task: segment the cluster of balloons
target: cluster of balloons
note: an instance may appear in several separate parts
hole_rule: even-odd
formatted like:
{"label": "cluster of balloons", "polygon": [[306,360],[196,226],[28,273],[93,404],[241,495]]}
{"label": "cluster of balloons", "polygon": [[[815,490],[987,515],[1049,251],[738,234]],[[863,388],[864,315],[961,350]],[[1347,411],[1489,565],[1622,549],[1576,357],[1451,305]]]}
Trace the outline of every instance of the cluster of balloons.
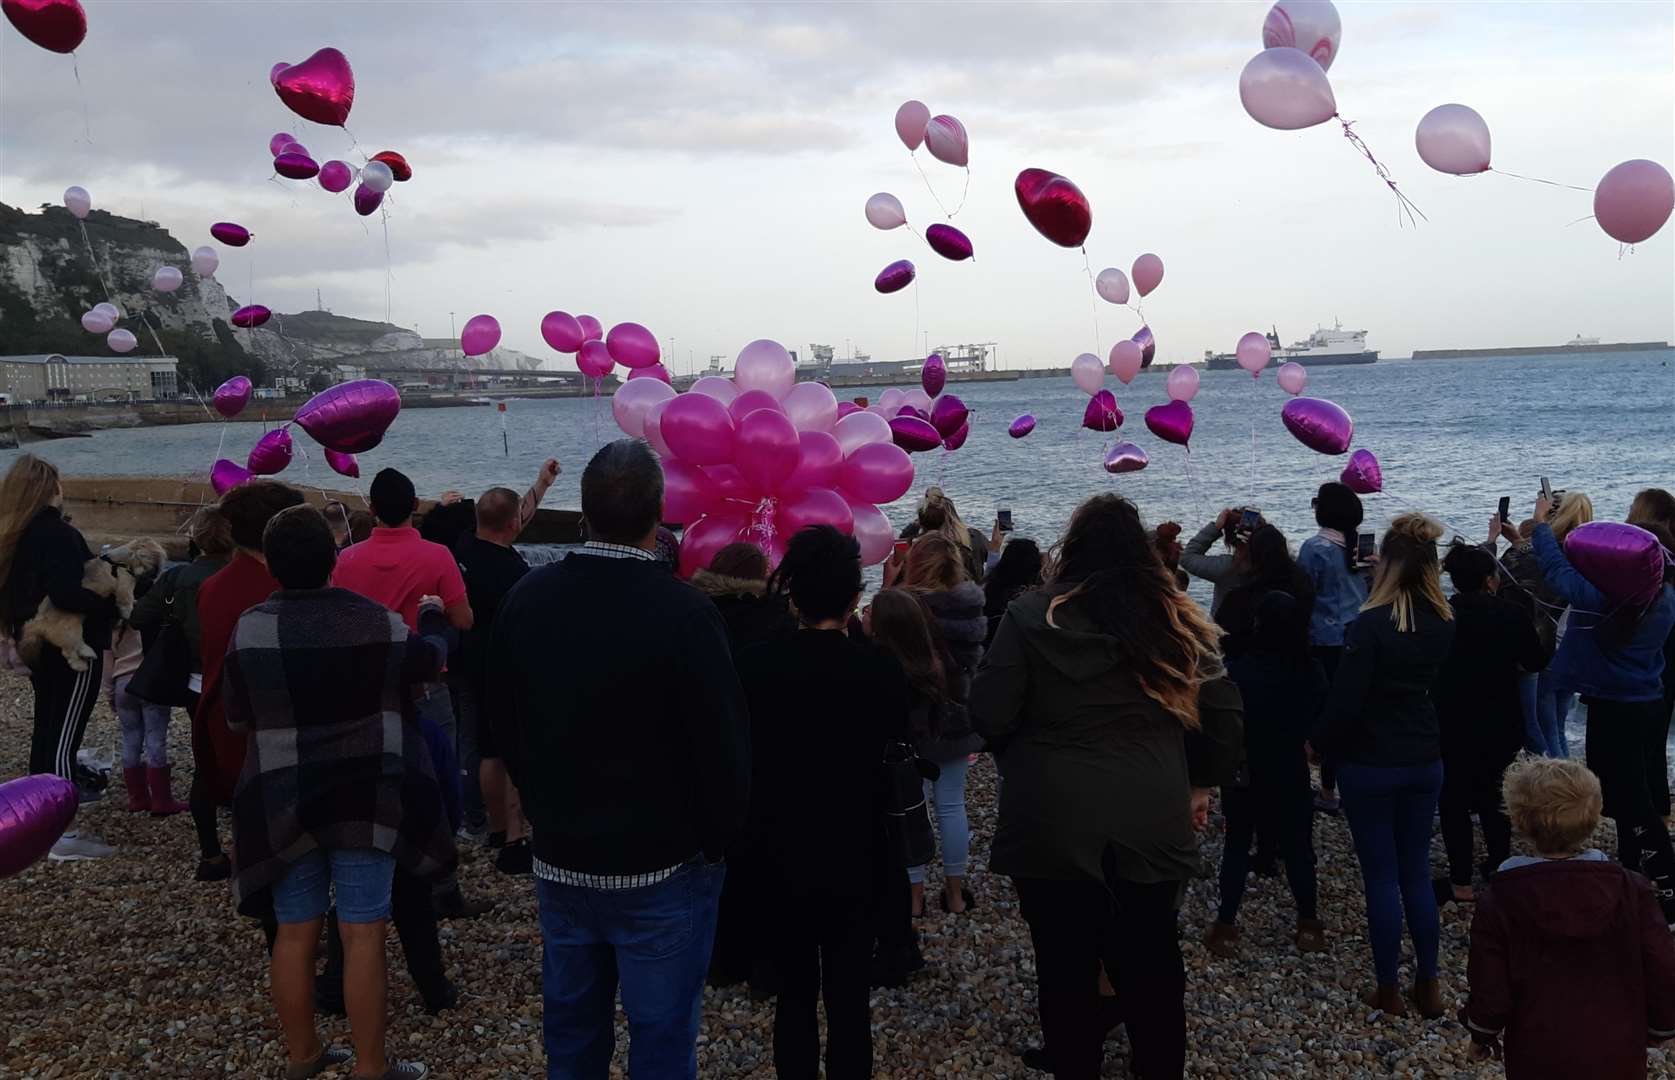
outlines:
{"label": "cluster of balloons", "polygon": [[[968,181],[969,140],[963,124],[951,115],[932,116],[925,104],[911,99],[899,106],[895,118],[895,128],[899,138],[912,154],[923,144],[933,157],[948,164],[967,169]],[[974,258],[974,245],[964,232],[947,223],[936,223],[925,229],[924,240],[934,252],[951,261],[962,261]],[[878,192],[867,199],[865,217],[874,228],[887,231],[906,226],[908,218],[901,201],[890,192]],[[916,269],[911,261],[903,259],[890,263],[875,278],[875,288],[881,295],[899,291],[915,279]],[[950,217],[961,209],[957,205]]]}
{"label": "cluster of balloons", "polygon": [[556,310],[545,314],[540,325],[540,332],[545,342],[556,351],[576,355],[577,368],[586,376],[595,380],[595,386],[619,364],[628,370],[628,380],[648,379],[668,385],[672,377],[662,363],[657,337],[640,323],[626,322],[614,325],[607,334],[601,322],[591,314],[574,315]]}
{"label": "cluster of balloons", "polygon": [[[1105,365],[1092,353],[1082,353],[1071,362],[1071,375],[1076,386],[1089,395],[1081,422],[1083,428],[1103,433],[1119,430],[1125,419],[1112,391],[1104,387]],[[1125,473],[1145,468],[1149,461],[1146,452],[1134,443],[1123,441],[1110,448],[1105,456],[1104,467],[1111,473]],[[1028,419],[1028,427],[1023,434],[1034,428],[1033,417],[1023,417],[1014,424],[1014,437],[1022,437],[1015,432],[1018,423]],[[1151,428],[1156,408],[1146,414],[1146,422]],[[1187,433],[1190,434],[1190,408],[1187,414]],[[1133,377],[1130,372],[1122,381],[1126,384]],[[1138,346],[1130,340],[1128,344],[1138,350]]]}
{"label": "cluster of balloons", "polygon": [[1281,0],[1268,11],[1262,30],[1263,49],[1246,64],[1239,82],[1240,100],[1249,115],[1263,125],[1282,130],[1295,130],[1315,126],[1337,115],[1336,100],[1326,74],[1337,55],[1342,32],[1339,14],[1330,0]]}
{"label": "cluster of balloons", "polygon": [[344,161],[333,159],[319,165],[292,133],[279,131],[269,139],[275,173],[290,179],[303,180],[315,179],[321,188],[330,193],[340,193],[357,183],[353,198],[354,209],[362,216],[368,216],[377,211],[393,184],[410,180],[414,173],[404,156],[394,150],[386,150],[374,155],[359,170]]}
{"label": "cluster of balloons", "polygon": [[[333,471],[350,478],[360,477],[357,455],[375,448],[399,413],[402,399],[394,386],[381,380],[366,379],[339,384],[319,393],[299,408],[291,421],[263,435],[251,449],[244,465],[220,458],[211,467],[211,485],[219,495],[261,476],[283,472],[294,456],[294,444],[288,428],[295,423],[324,448],[324,457]],[[238,416],[248,404],[253,390],[249,378],[237,375],[217,388],[213,397],[213,408],[228,420]]]}
{"label": "cluster of balloons", "polygon": [[[90,333],[105,335],[107,347],[118,354],[126,354],[137,347],[138,339],[130,330],[116,326],[123,316],[119,308],[113,303],[106,301],[95,305],[81,316],[80,322],[84,330]],[[79,221],[85,220],[91,210],[91,197],[89,192],[81,186],[71,186],[65,190],[62,198],[66,209]],[[12,13],[12,0],[6,0],[5,10],[9,17]],[[173,291],[179,284],[178,279],[173,286],[161,291]],[[154,274],[154,285],[158,282]],[[75,11],[81,11],[78,4]]]}
{"label": "cluster of balloons", "polygon": [[87,32],[87,19],[79,0],[5,0],[0,6],[9,21],[31,42],[47,50],[63,54],[72,53],[83,41]]}
{"label": "cluster of balloons", "polygon": [[764,339],[749,343],[738,355],[732,379],[707,375],[682,394],[657,378],[629,379],[612,397],[613,417],[626,435],[645,438],[662,458],[665,480],[665,519],[686,525],[681,548],[681,573],[686,576],[705,566],[722,547],[737,541],[755,543],[776,566],[790,537],[807,525],[828,524],[856,537],[866,565],[882,562],[893,547],[893,530],[878,504],[893,502],[911,489],[915,470],[885,417],[852,405],[844,411],[830,389],[821,383],[797,383],[792,358],[779,343]]}
{"label": "cluster of balloons", "polygon": [[946,363],[940,354],[931,354],[921,369],[921,389],[905,391],[892,387],[882,393],[877,403],[864,408],[854,403],[840,403],[838,419],[843,419],[854,412],[865,411],[883,418],[889,427],[893,443],[910,453],[927,452],[941,447],[948,452],[958,450],[969,437],[971,413],[957,395],[942,393],[947,377]]}

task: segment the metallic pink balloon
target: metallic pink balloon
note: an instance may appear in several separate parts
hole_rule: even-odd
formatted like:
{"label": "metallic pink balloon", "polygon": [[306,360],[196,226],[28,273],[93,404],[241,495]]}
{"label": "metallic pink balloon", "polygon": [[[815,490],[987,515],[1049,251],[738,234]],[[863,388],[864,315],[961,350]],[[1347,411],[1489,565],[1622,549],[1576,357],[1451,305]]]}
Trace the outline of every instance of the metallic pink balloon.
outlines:
{"label": "metallic pink balloon", "polygon": [[[306,146],[297,141],[293,141],[284,145],[280,149],[280,154],[291,153],[300,154],[304,156],[310,156]],[[273,155],[276,157],[280,155]]]}
{"label": "metallic pink balloon", "polygon": [[778,412],[784,411],[781,401],[772,393],[759,389],[749,389],[737,395],[727,408],[735,423],[742,420],[751,413],[763,409]]}
{"label": "metallic pink balloon", "polygon": [[965,424],[969,415],[969,411],[960,398],[951,393],[937,398],[933,403],[929,420],[943,439],[949,439]]}
{"label": "metallic pink balloon", "polygon": [[228,379],[215,389],[212,399],[212,405],[216,412],[228,419],[234,418],[242,412],[250,400],[253,392],[253,382],[246,376],[240,375]]}
{"label": "metallic pink balloon", "polygon": [[254,477],[245,467],[227,459],[218,459],[212,466],[210,478],[212,489],[220,496],[235,488],[250,482]]}
{"label": "metallic pink balloon", "polygon": [[320,166],[311,158],[303,154],[292,152],[285,152],[274,159],[274,169],[279,175],[293,179],[304,180],[312,178],[320,173]]}
{"label": "metallic pink balloon", "polygon": [[849,503],[841,494],[828,488],[805,488],[780,498],[776,512],[776,527],[783,535],[790,536],[804,528],[815,525],[830,525],[846,535],[854,532],[854,515]]}
{"label": "metallic pink balloon", "polygon": [[384,192],[376,191],[363,184],[357,184],[353,197],[355,211],[361,216],[369,216],[378,210],[384,198]]}
{"label": "metallic pink balloon", "polygon": [[75,783],[52,774],[36,774],[18,778],[0,785],[0,879],[11,877],[30,867],[48,853],[73,820],[78,806],[78,795]]}
{"label": "metallic pink balloon", "polygon": [[293,455],[293,445],[291,436],[285,427],[280,427],[264,434],[257,442],[248,455],[247,468],[254,475],[273,475],[283,471],[289,464]]}
{"label": "metallic pink balloon", "polygon": [[840,401],[838,404],[837,419],[840,420],[853,413],[864,411],[861,406],[852,401]]}
{"label": "metallic pink balloon", "polygon": [[964,167],[968,165],[969,147],[967,133],[960,121],[949,115],[939,115],[930,119],[924,129],[925,146],[931,155],[941,161],[957,167]]}
{"label": "metallic pink balloon", "polygon": [[859,501],[846,493],[842,493],[849,504],[853,515],[854,535],[860,547],[862,566],[869,566],[881,563],[889,556],[895,541],[894,531],[886,515],[873,504]]}
{"label": "metallic pink balloon", "polygon": [[1376,457],[1369,449],[1361,448],[1353,452],[1340,476],[1340,482],[1358,494],[1369,494],[1381,492],[1383,487],[1381,467]]}
{"label": "metallic pink balloon", "polygon": [[583,343],[577,354],[577,365],[584,375],[596,379],[601,378],[613,369],[614,363],[604,342],[598,339],[590,339]]}
{"label": "metallic pink balloon", "polygon": [[800,450],[799,433],[789,417],[777,410],[756,409],[737,422],[733,463],[747,481],[766,491],[777,491],[797,467]]}
{"label": "metallic pink balloon", "polygon": [[401,409],[401,396],[394,386],[381,380],[366,379],[343,383],[321,392],[304,404],[292,419],[317,442],[328,449],[356,454],[368,451],[377,446]]}
{"label": "metallic pink balloon", "polygon": [[1124,384],[1129,384],[1142,368],[1144,359],[1141,346],[1133,340],[1123,339],[1114,344],[1109,355],[1109,371]]}
{"label": "metallic pink balloon", "polygon": [[1172,401],[1167,404],[1153,407],[1147,410],[1145,417],[1146,426],[1155,435],[1165,441],[1188,447],[1194,424],[1194,415],[1190,405],[1181,401]]}
{"label": "metallic pink balloon", "polygon": [[462,352],[468,357],[480,356],[493,350],[499,343],[501,336],[501,328],[498,322],[492,315],[480,314],[469,319],[462,330],[460,340]]}
{"label": "metallic pink balloon", "polygon": [[925,241],[938,254],[952,261],[960,261],[973,258],[973,248],[970,240],[963,232],[949,225],[939,223],[929,226],[925,231]]}
{"label": "metallic pink balloon", "polygon": [[780,487],[784,491],[792,491],[804,488],[830,488],[836,484],[843,464],[843,452],[835,437],[826,431],[804,431],[799,434],[799,456],[796,468]]}
{"label": "metallic pink balloon", "polygon": [[921,369],[921,385],[925,393],[933,398],[940,394],[946,383],[947,377],[946,363],[940,354],[933,353],[926,360]]}
{"label": "metallic pink balloon", "polygon": [[1036,426],[1036,418],[1030,414],[1023,414],[1015,419],[1009,426],[1008,431],[1009,436],[1014,439],[1021,439],[1032,433]]}
{"label": "metallic pink balloon", "polygon": [[1333,402],[1320,398],[1298,397],[1287,402],[1282,409],[1282,420],[1286,428],[1303,444],[1320,453],[1331,455],[1341,454],[1348,450],[1353,437],[1353,421],[1347,412]]}
{"label": "metallic pink balloon", "polygon": [[1336,115],[1337,109],[1333,92],[1323,68],[1306,53],[1291,47],[1274,47],[1257,53],[1241,72],[1239,87],[1241,101],[1249,115],[1263,125],[1280,130],[1296,130],[1320,124]]}
{"label": "metallic pink balloon", "polygon": [[1084,242],[1091,228],[1091,207],[1086,197],[1074,183],[1062,176],[1044,169],[1028,168],[1019,173],[1015,181],[1015,194],[1025,217],[1039,233],[1052,242],[1065,247],[1078,247]]}
{"label": "metallic pink balloon", "polygon": [[1135,289],[1142,298],[1148,295],[1158,287],[1164,277],[1164,267],[1160,257],[1151,253],[1145,253],[1137,258],[1131,267],[1131,276]]}
{"label": "metallic pink balloon", "polygon": [[541,334],[546,343],[555,350],[564,353],[575,353],[579,351],[586,338],[580,323],[575,317],[565,312],[555,310],[544,316],[540,325]]}
{"label": "metallic pink balloon", "polygon": [[286,132],[279,132],[272,136],[269,143],[270,156],[277,157],[288,146],[296,142],[296,138],[293,134]]}
{"label": "metallic pink balloon", "polygon": [[1109,432],[1118,429],[1124,421],[1124,417],[1118,406],[1114,395],[1107,389],[1101,389],[1090,397],[1084,411],[1082,426],[1088,429],[1101,432]]}
{"label": "metallic pink balloon", "polygon": [[1650,160],[1634,159],[1615,166],[1601,179],[1594,193],[1594,215],[1602,230],[1621,243],[1637,244],[1656,234],[1668,220],[1675,205],[1675,182],[1664,167]]}
{"label": "metallic pink balloon", "polygon": [[1452,103],[1435,107],[1424,115],[1417,126],[1415,136],[1416,150],[1427,165],[1440,172],[1457,175],[1474,175],[1490,169],[1491,151],[1490,133],[1482,116],[1468,106]]}
{"label": "metallic pink balloon", "polygon": [[1147,368],[1152,364],[1155,354],[1156,344],[1153,335],[1148,326],[1143,326],[1130,339],[1141,347],[1142,368]]}
{"label": "metallic pink balloon", "polygon": [[1564,542],[1564,553],[1578,572],[1613,604],[1638,608],[1649,604],[1661,591],[1667,555],[1655,536],[1647,530],[1631,525],[1613,522],[1592,522],[1571,530]]}
{"label": "metallic pink balloon", "polygon": [[[672,450],[683,460],[702,466],[733,464],[735,455],[736,425],[726,406],[706,394],[679,394],[663,412],[660,422],[662,436]],[[617,392],[622,393],[638,385],[645,385],[647,380],[635,380]]]}
{"label": "metallic pink balloon", "polygon": [[780,402],[782,408],[799,432],[819,431],[830,432],[837,419],[838,403],[830,388],[820,382],[804,382],[794,385],[784,396]]}
{"label": "metallic pink balloon", "polygon": [[921,409],[912,404],[904,403],[898,407],[895,416],[912,417],[916,417],[930,423],[930,414],[928,410]]}
{"label": "metallic pink balloon", "polygon": [[943,441],[943,448],[950,452],[956,451],[962,447],[969,437],[970,429],[970,424],[968,419],[951,435],[945,437]]}
{"label": "metallic pink balloon", "polygon": [[359,478],[361,474],[357,457],[353,454],[340,452],[330,449],[324,449],[324,457],[329,467],[338,474],[349,478]]}
{"label": "metallic pink balloon", "polygon": [[732,379],[711,375],[701,377],[693,383],[688,392],[706,395],[716,399],[728,407],[739,396],[740,391]]}
{"label": "metallic pink balloon", "polygon": [[87,27],[86,17],[79,0],[4,0],[3,11],[7,18],[26,38],[44,49],[63,54],[72,53],[85,38]]}
{"label": "metallic pink balloon", "polygon": [[1240,337],[1235,349],[1236,361],[1241,368],[1251,373],[1254,378],[1259,378],[1261,370],[1271,361],[1271,346],[1265,335],[1251,330]]}
{"label": "metallic pink balloon", "polygon": [[603,326],[598,319],[590,315],[583,314],[576,317],[578,323],[582,328],[585,340],[602,340],[604,336]]}
{"label": "metallic pink balloon", "polygon": [[229,246],[238,247],[246,246],[251,240],[254,235],[242,226],[235,223],[225,222],[219,222],[211,225],[209,230],[213,238]]}
{"label": "metallic pink balloon", "polygon": [[627,378],[631,380],[639,378],[650,378],[659,380],[667,384],[672,384],[672,379],[667,369],[660,363],[656,363],[648,367],[630,369]]}
{"label": "metallic pink balloon", "polygon": [[230,318],[232,325],[241,328],[252,329],[264,325],[271,317],[271,310],[264,305],[253,304],[243,306],[234,311]]}
{"label": "metallic pink balloon", "polygon": [[882,294],[889,294],[901,290],[913,281],[916,273],[913,263],[908,260],[898,260],[885,267],[875,278],[875,290]]}
{"label": "metallic pink balloon", "polygon": [[1330,0],[1281,0],[1269,10],[1263,25],[1262,38],[1264,48],[1289,47],[1298,49],[1313,58],[1323,70],[1329,69],[1338,52],[1342,32],[1339,14]]}
{"label": "metallic pink balloon", "polygon": [[931,117],[929,110],[923,103],[916,100],[910,100],[903,103],[895,113],[894,126],[899,138],[910,151],[916,150],[924,141],[926,133],[926,127]]}
{"label": "metallic pink balloon", "polygon": [[906,451],[890,443],[867,443],[847,453],[840,475],[840,485],[843,492],[855,500],[881,505],[892,502],[911,490],[915,470]]}
{"label": "metallic pink balloon", "polygon": [[1104,470],[1112,474],[1121,474],[1143,470],[1149,463],[1149,458],[1144,449],[1133,443],[1124,441],[1118,443],[1107,452],[1103,461]]}
{"label": "metallic pink balloon", "polygon": [[1282,388],[1288,393],[1294,395],[1301,394],[1307,383],[1307,369],[1301,364],[1291,360],[1277,368],[1277,378]]}
{"label": "metallic pink balloon", "polygon": [[930,422],[915,415],[899,415],[889,421],[893,440],[895,445],[911,453],[923,452],[936,449],[941,445],[942,437]]}
{"label": "metallic pink balloon", "polygon": [[675,459],[666,459],[661,463],[664,477],[664,499],[663,520],[680,524],[690,524],[714,509],[722,501],[714,485],[700,467]]}
{"label": "metallic pink balloon", "polygon": [[347,189],[354,180],[353,170],[347,163],[334,159],[324,163],[319,170],[318,181],[323,189],[332,193],[339,193]]}
{"label": "metallic pink balloon", "polygon": [[342,126],[350,114],[355,96],[355,79],[347,58],[337,48],[321,48],[306,60],[296,64],[278,64],[270,72],[270,80],[281,100],[297,115],[321,124]]}
{"label": "metallic pink balloon", "polygon": [[630,321],[614,325],[604,339],[613,360],[629,368],[648,367],[659,362],[660,352],[657,340],[650,330],[639,324]]}

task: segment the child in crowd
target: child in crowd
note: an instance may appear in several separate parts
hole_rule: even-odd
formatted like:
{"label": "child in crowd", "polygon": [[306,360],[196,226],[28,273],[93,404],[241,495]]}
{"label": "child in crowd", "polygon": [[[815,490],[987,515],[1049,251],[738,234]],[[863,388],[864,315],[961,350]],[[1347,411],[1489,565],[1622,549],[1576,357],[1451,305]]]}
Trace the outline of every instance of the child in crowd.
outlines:
{"label": "child in crowd", "polygon": [[1469,968],[1470,996],[1460,1015],[1472,1038],[1471,1056],[1480,1060],[1501,1056],[1500,1039],[1504,1032],[1506,1076],[1511,1080],[1570,1077],[1637,1078],[1647,1075],[1647,1046],[1675,1037],[1675,944],[1648,881],[1587,845],[1602,816],[1602,794],[1598,778],[1577,761],[1523,756],[1504,773],[1503,794],[1513,827],[1533,845],[1538,855],[1507,858],[1479,896],[1472,926]]}

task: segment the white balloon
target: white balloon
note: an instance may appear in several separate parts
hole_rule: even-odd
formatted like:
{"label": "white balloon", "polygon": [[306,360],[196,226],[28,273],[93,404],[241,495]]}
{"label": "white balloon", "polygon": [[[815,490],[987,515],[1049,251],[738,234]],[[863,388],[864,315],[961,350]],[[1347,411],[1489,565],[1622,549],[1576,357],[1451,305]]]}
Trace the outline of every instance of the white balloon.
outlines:
{"label": "white balloon", "polygon": [[1096,280],[1096,290],[1103,299],[1114,304],[1123,305],[1128,302],[1130,293],[1128,278],[1119,268],[1106,268],[1099,273]]}
{"label": "white balloon", "polygon": [[64,191],[63,200],[65,206],[77,219],[84,219],[89,213],[91,206],[91,197],[87,190],[79,186],[71,186]]}
{"label": "white balloon", "polygon": [[1324,71],[1317,62],[1296,48],[1276,46],[1257,53],[1246,65],[1240,76],[1239,89],[1241,101],[1248,113],[1262,125],[1281,130],[1297,130],[1320,124],[1333,117],[1337,111],[1334,94]]}
{"label": "white balloon", "polygon": [[1071,366],[1072,377],[1077,386],[1089,395],[1095,394],[1102,388],[1105,371],[1104,365],[1097,356],[1090,353],[1082,353],[1074,359]]}
{"label": "white balloon", "polygon": [[102,312],[113,322],[121,317],[121,310],[115,305],[107,301],[96,304],[92,310],[98,312]]}
{"label": "white balloon", "polygon": [[156,291],[164,293],[171,293],[177,290],[183,282],[183,276],[180,270],[172,266],[165,265],[159,267],[154,273],[151,284]]}
{"label": "white balloon", "polygon": [[87,332],[98,334],[106,334],[114,328],[114,321],[103,312],[95,309],[91,309],[81,317],[81,324]]}
{"label": "white balloon", "polygon": [[393,173],[389,166],[381,161],[370,161],[360,169],[360,183],[372,191],[382,193],[388,191],[395,181]]}
{"label": "white balloon", "polygon": [[900,201],[893,195],[886,192],[875,193],[868,199],[865,208],[866,219],[877,229],[888,230],[903,226],[906,222],[905,212]]}
{"label": "white balloon", "polygon": [[1473,175],[1489,170],[1491,158],[1491,135],[1481,115],[1471,108],[1461,104],[1451,103],[1434,107],[1419,122],[1415,135],[1416,149],[1427,165],[1440,172],[1458,175]]}
{"label": "white balloon", "polygon": [[110,330],[107,336],[107,344],[112,351],[119,353],[128,353],[138,346],[137,338],[132,332],[124,328]]}
{"label": "white balloon", "polygon": [[191,253],[191,264],[195,273],[202,277],[213,277],[219,265],[219,257],[214,248],[207,246],[200,246]]}

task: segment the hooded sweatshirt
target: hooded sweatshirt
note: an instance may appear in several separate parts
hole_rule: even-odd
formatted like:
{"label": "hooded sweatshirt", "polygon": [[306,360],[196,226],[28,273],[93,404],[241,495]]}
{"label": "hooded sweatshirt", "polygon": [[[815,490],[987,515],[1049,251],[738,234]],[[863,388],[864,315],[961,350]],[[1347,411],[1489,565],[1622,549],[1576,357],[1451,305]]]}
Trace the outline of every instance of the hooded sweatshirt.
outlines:
{"label": "hooded sweatshirt", "polygon": [[730,646],[735,657],[747,647],[776,639],[797,631],[797,625],[783,596],[769,595],[764,581],[727,576],[701,568],[690,578],[690,584],[710,598],[726,625]]}
{"label": "hooded sweatshirt", "polygon": [[982,738],[974,733],[968,711],[972,682],[983,655],[988,623],[984,614],[985,596],[980,586],[968,581],[947,590],[919,594],[934,620],[936,636],[944,652],[947,696],[937,710],[937,729],[933,737],[919,740],[916,748],[920,756],[935,762],[952,761],[975,752],[982,746]]}
{"label": "hooded sweatshirt", "polygon": [[990,865],[994,872],[1017,877],[1108,882],[1110,877],[1141,884],[1188,880],[1202,868],[1190,816],[1190,789],[1219,786],[1233,779],[1241,749],[1241,703],[1237,687],[1219,672],[1199,687],[1200,730],[1192,733],[1145,692],[1112,638],[1099,632],[1071,603],[1061,604],[1048,624],[1049,602],[1070,587],[1062,585],[1028,593],[1011,603],[973,684],[970,706],[973,725],[997,755],[1004,778]]}

